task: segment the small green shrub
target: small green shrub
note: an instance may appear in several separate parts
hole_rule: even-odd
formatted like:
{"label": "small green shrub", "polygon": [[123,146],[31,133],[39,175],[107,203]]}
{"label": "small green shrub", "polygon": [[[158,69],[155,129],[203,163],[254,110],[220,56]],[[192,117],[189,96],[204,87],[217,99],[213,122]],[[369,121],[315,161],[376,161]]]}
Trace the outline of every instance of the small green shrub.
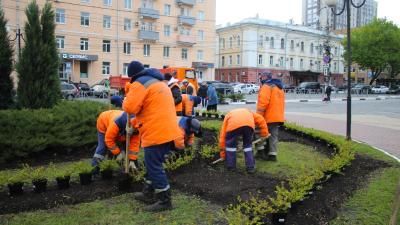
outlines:
{"label": "small green shrub", "polygon": [[23,168],[18,170],[14,172],[9,174],[9,176],[6,180],[7,183],[12,183],[27,182],[29,178],[29,167],[25,166]]}
{"label": "small green shrub", "polygon": [[91,173],[93,171],[93,167],[90,164],[90,163],[83,161],[76,163],[74,167],[74,170],[78,173]]}
{"label": "small green shrub", "polygon": [[101,171],[108,170],[116,170],[121,167],[120,166],[119,163],[115,160],[104,160],[100,162],[99,166]]}
{"label": "small green shrub", "polygon": [[71,176],[74,170],[75,163],[65,165],[57,167],[55,164],[51,163],[50,163],[47,169],[47,173],[49,174],[49,178],[62,178],[66,177]]}
{"label": "small green shrub", "polygon": [[42,166],[40,166],[35,168],[29,167],[28,168],[30,177],[32,181],[36,181],[46,179],[45,168]]}
{"label": "small green shrub", "polygon": [[220,152],[219,148],[215,146],[207,145],[203,145],[201,150],[200,155],[202,159],[208,159],[213,158],[216,154]]}

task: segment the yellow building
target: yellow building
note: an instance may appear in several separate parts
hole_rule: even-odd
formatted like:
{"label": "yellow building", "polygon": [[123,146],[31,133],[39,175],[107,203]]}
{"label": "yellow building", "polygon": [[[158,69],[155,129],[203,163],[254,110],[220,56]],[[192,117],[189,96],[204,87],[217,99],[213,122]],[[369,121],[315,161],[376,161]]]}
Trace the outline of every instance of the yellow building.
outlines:
{"label": "yellow building", "polygon": [[[166,65],[177,67],[195,67],[201,80],[214,80],[214,68],[215,48],[213,48],[215,39],[215,28],[216,0],[51,0],[56,16],[56,38],[62,64],[59,72],[61,80],[70,80],[74,82],[82,82],[94,84],[113,75],[126,75],[129,62],[133,60],[138,60],[149,67],[160,68]],[[11,37],[20,28],[22,33],[26,18],[24,11],[30,0],[2,0],[1,4],[8,22],[8,27]],[[37,0],[41,8],[47,0]]]}

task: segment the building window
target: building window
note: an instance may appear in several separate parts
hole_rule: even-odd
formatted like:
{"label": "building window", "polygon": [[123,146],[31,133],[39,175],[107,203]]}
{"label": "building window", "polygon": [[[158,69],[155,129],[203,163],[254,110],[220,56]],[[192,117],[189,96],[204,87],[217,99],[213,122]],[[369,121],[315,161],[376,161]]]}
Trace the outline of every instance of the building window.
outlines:
{"label": "building window", "polygon": [[65,24],[65,9],[56,9],[56,23],[61,24]]}
{"label": "building window", "polygon": [[142,7],[145,8],[153,9],[154,2],[152,1],[154,0],[142,0]]}
{"label": "building window", "polygon": [[150,56],[150,44],[144,44],[143,47],[144,45],[143,50],[143,55],[146,56]]}
{"label": "building window", "polygon": [[260,35],[258,41],[258,45],[259,47],[263,47],[263,35]]}
{"label": "building window", "polygon": [[112,28],[111,27],[111,17],[109,16],[104,15],[103,18],[103,28],[108,29]]}
{"label": "building window", "polygon": [[300,68],[303,69],[303,59],[300,59]]}
{"label": "building window", "polygon": [[231,36],[229,39],[229,48],[232,48],[233,46],[233,39]]}
{"label": "building window", "polygon": [[154,23],[152,22],[142,22],[141,26],[141,30],[145,30],[152,31],[154,30]]}
{"label": "building window", "polygon": [[190,36],[191,34],[191,30],[189,28],[181,27],[180,29],[180,33],[181,35]]}
{"label": "building window", "polygon": [[197,3],[204,3],[204,0],[197,0]]}
{"label": "building window", "polygon": [[274,37],[271,37],[270,40],[270,48],[273,49],[274,47]]}
{"label": "building window", "polygon": [[107,53],[111,52],[111,41],[109,40],[103,40],[103,52],[109,52]]}
{"label": "building window", "polygon": [[317,66],[317,71],[321,71],[321,62],[319,61],[316,62]]}
{"label": "building window", "polygon": [[191,16],[191,12],[190,8],[187,8],[183,7],[182,9],[181,7],[180,15],[185,16]]}
{"label": "building window", "polygon": [[285,41],[282,37],[281,42],[281,49],[284,49],[285,47]]}
{"label": "building window", "polygon": [[314,45],[312,42],[310,45],[310,53],[313,54],[314,52]]}
{"label": "building window", "polygon": [[123,75],[127,75],[126,76],[128,75],[128,71],[129,63],[123,63]]}
{"label": "building window", "polygon": [[89,77],[88,70],[88,62],[86,61],[80,61],[80,78],[87,78]]}
{"label": "building window", "polygon": [[270,56],[270,66],[273,66],[274,62],[274,57],[272,56]]}
{"label": "building window", "polygon": [[103,5],[106,6],[111,6],[112,4],[112,0],[103,0]]}
{"label": "building window", "polygon": [[164,15],[166,16],[170,16],[171,14],[171,5],[167,4],[164,4]]}
{"label": "building window", "polygon": [[163,55],[166,59],[167,58],[170,56],[170,47],[168,46],[164,46],[163,49]]}
{"label": "building window", "polygon": [[258,64],[261,65],[263,64],[263,55],[260,54],[258,57]]}
{"label": "building window", "polygon": [[130,19],[125,18],[124,21],[124,31],[131,31],[132,29],[132,24]]}
{"label": "building window", "polygon": [[90,3],[90,0],[81,0],[81,3]]}
{"label": "building window", "polygon": [[237,55],[236,59],[237,65],[241,64],[241,59],[240,55]]}
{"label": "building window", "polygon": [[240,36],[237,36],[237,47],[240,47],[241,43],[241,41]]}
{"label": "building window", "polygon": [[337,56],[338,54],[338,48],[336,46],[334,49],[334,55]]}
{"label": "building window", "polygon": [[105,75],[110,75],[110,62],[103,62],[102,65],[102,74]]}
{"label": "building window", "polygon": [[233,61],[233,59],[231,55],[229,57],[229,63],[228,61],[229,65],[232,65]]}
{"label": "building window", "polygon": [[338,62],[334,62],[334,72],[338,72],[337,63]]}
{"label": "building window", "polygon": [[64,49],[65,37],[63,36],[56,36],[56,45],[58,49]]}
{"label": "building window", "polygon": [[204,41],[204,31],[202,30],[198,30],[198,40],[200,41]]}
{"label": "building window", "polygon": [[199,11],[198,14],[198,20],[203,21],[205,20],[205,15],[204,11]]}
{"label": "building window", "polygon": [[198,50],[197,53],[197,60],[198,60],[202,61],[204,58],[204,54],[203,50]]}
{"label": "building window", "polygon": [[304,42],[301,42],[301,51],[304,52]]}
{"label": "building window", "polygon": [[294,40],[291,40],[290,47],[291,50],[294,50]]}
{"label": "building window", "polygon": [[221,66],[224,67],[225,65],[225,58],[223,55],[221,58]]}
{"label": "building window", "polygon": [[181,57],[183,60],[187,60],[188,58],[188,49],[186,48],[182,48],[181,53]]}
{"label": "building window", "polygon": [[323,53],[323,49],[321,45],[319,47],[319,55],[322,55]]}
{"label": "building window", "polygon": [[90,14],[86,12],[81,12],[81,26],[89,26]]}
{"label": "building window", "polygon": [[284,57],[280,57],[279,62],[281,68],[285,67],[284,66]]}
{"label": "building window", "polygon": [[81,38],[80,41],[80,49],[81,51],[85,51],[89,50],[89,39],[85,38]]}
{"label": "building window", "polygon": [[124,8],[127,9],[132,9],[132,0],[124,0]]}
{"label": "building window", "polygon": [[222,49],[225,49],[225,39],[223,38],[220,39],[220,44],[222,47]]}
{"label": "building window", "polygon": [[290,68],[293,69],[294,65],[294,63],[293,58],[290,58]]}
{"label": "building window", "polygon": [[124,42],[123,47],[123,53],[125,54],[129,54],[127,55],[131,54],[131,43],[129,42]]}
{"label": "building window", "polygon": [[312,71],[313,68],[313,64],[314,66],[313,61],[314,60],[310,60],[310,68]]}
{"label": "building window", "polygon": [[171,34],[171,29],[170,25],[164,25],[164,36],[170,36]]}

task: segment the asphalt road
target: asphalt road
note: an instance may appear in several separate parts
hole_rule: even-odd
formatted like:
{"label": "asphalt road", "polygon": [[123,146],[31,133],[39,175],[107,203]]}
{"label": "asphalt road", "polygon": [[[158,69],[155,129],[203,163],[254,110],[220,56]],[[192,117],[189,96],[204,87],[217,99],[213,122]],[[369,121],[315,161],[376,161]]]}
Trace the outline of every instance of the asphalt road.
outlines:
{"label": "asphalt road", "polygon": [[[400,159],[400,99],[372,100],[365,101],[355,100],[352,103],[352,139],[364,142],[378,148],[382,149]],[[346,102],[338,99],[330,103],[325,103],[321,101],[301,102],[294,102],[288,101],[286,104],[286,117],[287,121],[294,122],[304,126],[326,131],[345,136],[346,134],[346,111],[347,107]],[[234,108],[243,107],[249,108],[255,110],[256,105],[220,105],[218,109],[226,112]]]}

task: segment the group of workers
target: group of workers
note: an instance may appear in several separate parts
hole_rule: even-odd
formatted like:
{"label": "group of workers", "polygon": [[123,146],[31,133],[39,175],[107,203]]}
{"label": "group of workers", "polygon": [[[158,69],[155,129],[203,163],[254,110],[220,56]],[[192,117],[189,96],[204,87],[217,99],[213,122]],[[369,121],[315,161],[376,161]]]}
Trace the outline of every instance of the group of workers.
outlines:
{"label": "group of workers", "polygon": [[[193,145],[194,136],[201,136],[201,124],[194,116],[194,107],[201,103],[201,98],[197,96],[196,89],[191,83],[186,80],[182,81],[183,89],[179,86],[178,81],[172,74],[162,74],[156,69],[144,68],[143,64],[137,61],[132,61],[128,67],[128,75],[132,81],[125,87],[125,100],[115,95],[111,100],[112,104],[124,110],[111,110],[101,113],[97,120],[98,144],[91,164],[97,168],[108,152],[113,155],[121,162],[124,158],[125,153],[117,143],[124,143],[126,136],[130,137],[128,150],[129,168],[133,170],[138,169],[138,160],[139,147],[143,147],[146,172],[143,190],[134,194],[135,199],[148,203],[146,210],[154,212],[172,209],[170,186],[162,164],[172,150],[179,155],[183,153],[184,149]],[[221,159],[225,159],[228,170],[236,170],[236,152],[238,148],[238,139],[242,137],[247,173],[255,173],[255,161],[252,150],[253,136],[265,140],[257,143],[257,157],[269,160],[276,160],[276,149],[278,126],[283,123],[284,101],[284,95],[282,89],[282,85],[279,80],[272,79],[271,74],[267,73],[261,76],[261,81],[263,85],[260,90],[257,107],[257,114],[247,109],[241,108],[233,110],[227,114],[224,120],[220,134],[219,145],[221,149],[220,155]],[[270,141],[265,141],[267,136],[271,136]],[[130,126],[126,126],[129,120]]]}

